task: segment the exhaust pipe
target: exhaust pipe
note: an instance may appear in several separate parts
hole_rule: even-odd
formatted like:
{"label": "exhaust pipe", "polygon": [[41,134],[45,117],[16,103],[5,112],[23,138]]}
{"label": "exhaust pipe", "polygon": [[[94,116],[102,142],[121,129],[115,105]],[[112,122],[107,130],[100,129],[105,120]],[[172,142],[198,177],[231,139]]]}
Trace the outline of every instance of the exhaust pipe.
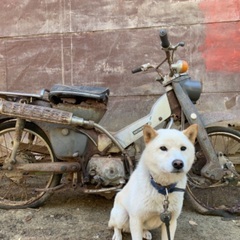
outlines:
{"label": "exhaust pipe", "polygon": [[58,173],[75,172],[80,171],[81,167],[82,166],[78,163],[76,162],[53,162],[49,163],[36,163],[26,164],[12,165],[13,169],[15,168],[15,169],[26,172],[53,172]]}

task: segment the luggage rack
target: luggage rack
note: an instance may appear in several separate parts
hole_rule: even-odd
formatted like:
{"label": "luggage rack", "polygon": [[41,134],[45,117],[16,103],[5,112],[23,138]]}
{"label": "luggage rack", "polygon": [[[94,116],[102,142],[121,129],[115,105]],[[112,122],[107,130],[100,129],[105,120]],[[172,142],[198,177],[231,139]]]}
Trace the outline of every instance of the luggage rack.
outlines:
{"label": "luggage rack", "polygon": [[22,93],[23,92],[12,92],[0,91],[0,98],[2,98],[9,101],[17,101],[27,99],[31,102],[32,101],[37,99],[46,100],[46,92],[49,93],[49,90],[45,89],[42,89],[40,92],[40,94]]}

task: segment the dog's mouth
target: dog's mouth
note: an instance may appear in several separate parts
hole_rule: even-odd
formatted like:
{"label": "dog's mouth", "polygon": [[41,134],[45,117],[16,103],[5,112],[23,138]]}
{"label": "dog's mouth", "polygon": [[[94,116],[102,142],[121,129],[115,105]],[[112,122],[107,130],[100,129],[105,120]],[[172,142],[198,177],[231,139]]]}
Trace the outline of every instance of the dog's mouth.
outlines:
{"label": "dog's mouth", "polygon": [[182,169],[175,169],[175,167],[172,171],[172,173],[183,173],[185,171]]}

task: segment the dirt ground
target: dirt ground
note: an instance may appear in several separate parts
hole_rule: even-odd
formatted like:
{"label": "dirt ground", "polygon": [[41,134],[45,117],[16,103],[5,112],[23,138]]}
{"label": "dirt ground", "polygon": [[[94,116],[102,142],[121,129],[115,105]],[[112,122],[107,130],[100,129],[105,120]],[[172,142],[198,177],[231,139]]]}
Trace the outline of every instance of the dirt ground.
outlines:
{"label": "dirt ground", "polygon": [[[1,225],[0,232],[0,239],[9,240],[62,240],[86,240],[97,239],[110,240],[112,235],[112,230],[107,228],[107,224],[111,208],[113,204],[113,200],[108,200],[100,196],[92,195],[83,195],[82,193],[70,191],[63,191],[56,193],[48,200],[44,206],[38,209],[4,210],[0,210],[0,221]],[[200,239],[223,240],[233,240],[240,239],[240,220],[223,221],[221,217],[205,216],[196,213],[189,205],[188,201],[185,200],[183,211],[179,219],[175,240],[196,240]],[[153,230],[153,239],[160,239],[160,229]],[[125,232],[123,240],[130,240],[131,236]]]}

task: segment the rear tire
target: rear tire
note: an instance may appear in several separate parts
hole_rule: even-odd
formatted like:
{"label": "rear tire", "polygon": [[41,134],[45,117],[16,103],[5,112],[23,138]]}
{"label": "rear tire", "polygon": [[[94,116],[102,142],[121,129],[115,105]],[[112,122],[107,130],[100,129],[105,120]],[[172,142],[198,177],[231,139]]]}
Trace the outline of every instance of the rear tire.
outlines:
{"label": "rear tire", "polygon": [[196,158],[191,170],[188,175],[187,193],[192,204],[195,210],[203,214],[207,214],[220,215],[224,216],[225,213],[240,214],[240,181],[239,177],[240,171],[240,133],[237,131],[229,128],[223,127],[210,127],[206,129],[215,150],[218,155],[228,159],[232,162],[236,170],[237,174],[232,173],[228,176],[224,176],[219,182],[214,182],[201,176],[201,169],[206,164],[206,160],[199,146],[198,142],[196,142]]}
{"label": "rear tire", "polygon": [[[9,157],[11,153],[13,145],[13,140],[15,133],[15,127],[16,121],[8,121],[0,124],[0,208],[6,209],[29,208],[39,207],[41,205],[51,196],[52,192],[47,190],[56,186],[60,183],[61,175],[48,172],[22,172],[15,170],[6,170],[2,169],[5,159]],[[55,162],[56,160],[50,143],[45,133],[36,125],[30,122],[26,122],[25,125],[16,158],[17,163],[42,163]]]}

